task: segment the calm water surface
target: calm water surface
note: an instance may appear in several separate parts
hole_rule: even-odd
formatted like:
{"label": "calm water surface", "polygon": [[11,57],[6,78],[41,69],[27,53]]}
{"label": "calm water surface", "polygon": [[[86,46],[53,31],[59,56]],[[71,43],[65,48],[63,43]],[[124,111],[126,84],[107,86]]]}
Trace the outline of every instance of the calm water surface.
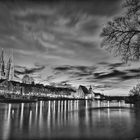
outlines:
{"label": "calm water surface", "polygon": [[[112,103],[92,101],[42,101],[35,103],[30,103],[12,104],[0,103],[0,140],[7,140],[11,139],[16,140],[24,139],[26,140],[33,139],[37,140],[42,139],[51,139],[56,138],[60,139],[64,138],[65,139],[69,138],[74,139],[108,139],[112,140],[117,139],[121,140],[122,139],[133,140],[140,137],[140,109],[136,109],[136,108],[130,105],[126,105],[125,103],[121,102]],[[126,108],[118,108],[122,106]],[[107,108],[108,106],[113,108]]]}

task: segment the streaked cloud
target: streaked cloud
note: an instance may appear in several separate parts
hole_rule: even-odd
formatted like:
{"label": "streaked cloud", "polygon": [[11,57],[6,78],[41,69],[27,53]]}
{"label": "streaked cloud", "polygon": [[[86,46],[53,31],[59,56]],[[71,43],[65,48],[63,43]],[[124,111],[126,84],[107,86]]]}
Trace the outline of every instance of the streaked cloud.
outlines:
{"label": "streaked cloud", "polygon": [[32,74],[37,73],[43,70],[44,68],[45,70],[45,66],[34,65],[37,66],[32,68],[27,68],[23,66],[15,66],[15,74],[17,75],[21,75]]}
{"label": "streaked cloud", "polygon": [[[16,64],[15,73],[18,79],[25,74],[30,74],[39,81],[45,84],[54,83],[57,85],[67,85],[78,86],[78,84],[83,84],[89,86],[90,84],[102,90],[106,89],[108,93],[111,90],[116,90],[120,91],[121,89],[128,88],[134,84],[136,79],[139,75],[139,68],[135,66],[129,68],[100,47],[101,40],[99,36],[102,28],[106,23],[110,19],[121,12],[121,0],[85,0],[80,1],[76,0],[63,0],[43,1],[37,0],[35,1],[12,1],[0,2],[0,47],[6,48],[6,51],[12,48],[14,49],[14,59]],[[39,65],[33,65],[37,63]]]}

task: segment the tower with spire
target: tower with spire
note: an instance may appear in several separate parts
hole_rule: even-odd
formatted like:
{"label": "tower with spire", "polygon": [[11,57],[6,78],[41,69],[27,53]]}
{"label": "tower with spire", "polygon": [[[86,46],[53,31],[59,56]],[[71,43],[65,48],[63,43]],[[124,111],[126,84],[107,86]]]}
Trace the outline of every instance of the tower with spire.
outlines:
{"label": "tower with spire", "polygon": [[10,81],[14,79],[14,70],[13,55],[13,51],[12,49],[12,54],[9,59],[6,66],[5,67],[4,54],[3,48],[2,51],[0,58],[0,79],[6,79]]}
{"label": "tower with spire", "polygon": [[2,47],[2,50],[0,58],[0,79],[4,79],[5,73],[5,69],[4,56],[4,51]]}
{"label": "tower with spire", "polygon": [[94,93],[91,85],[90,84],[89,93],[92,97],[93,98],[94,97]]}
{"label": "tower with spire", "polygon": [[90,84],[89,93],[92,94],[93,90],[92,92],[92,88]]}

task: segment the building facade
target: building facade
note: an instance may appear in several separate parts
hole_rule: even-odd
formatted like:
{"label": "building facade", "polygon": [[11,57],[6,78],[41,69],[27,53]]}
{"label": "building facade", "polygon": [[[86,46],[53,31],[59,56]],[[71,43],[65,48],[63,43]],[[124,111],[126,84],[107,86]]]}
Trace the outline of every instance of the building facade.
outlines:
{"label": "building facade", "polygon": [[85,96],[89,94],[89,90],[85,87],[86,86],[80,85],[76,93],[76,96],[80,98],[85,98]]}

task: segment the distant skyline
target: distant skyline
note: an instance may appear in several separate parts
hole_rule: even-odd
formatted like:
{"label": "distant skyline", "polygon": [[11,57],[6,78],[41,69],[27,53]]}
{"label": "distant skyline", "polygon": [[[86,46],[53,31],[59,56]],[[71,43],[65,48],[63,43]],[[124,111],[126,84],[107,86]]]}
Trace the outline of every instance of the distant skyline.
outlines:
{"label": "distant skyline", "polygon": [[115,16],[120,15],[122,11],[121,0],[55,0],[41,1],[37,0],[33,1],[24,1],[13,0],[9,1],[0,1],[0,50],[4,47],[7,57],[10,53],[10,49],[12,48],[14,52],[15,75],[17,80],[21,79],[26,74],[30,74],[34,78],[36,82],[61,86],[62,85],[70,85],[76,87],[81,84],[87,86],[91,85],[96,89],[94,90],[104,94],[117,95],[124,95],[128,94],[130,89],[137,83],[139,82],[140,76],[140,67],[139,63],[133,63],[123,64],[120,59],[115,57],[104,49],[100,47],[101,40],[100,36],[103,26]]}

